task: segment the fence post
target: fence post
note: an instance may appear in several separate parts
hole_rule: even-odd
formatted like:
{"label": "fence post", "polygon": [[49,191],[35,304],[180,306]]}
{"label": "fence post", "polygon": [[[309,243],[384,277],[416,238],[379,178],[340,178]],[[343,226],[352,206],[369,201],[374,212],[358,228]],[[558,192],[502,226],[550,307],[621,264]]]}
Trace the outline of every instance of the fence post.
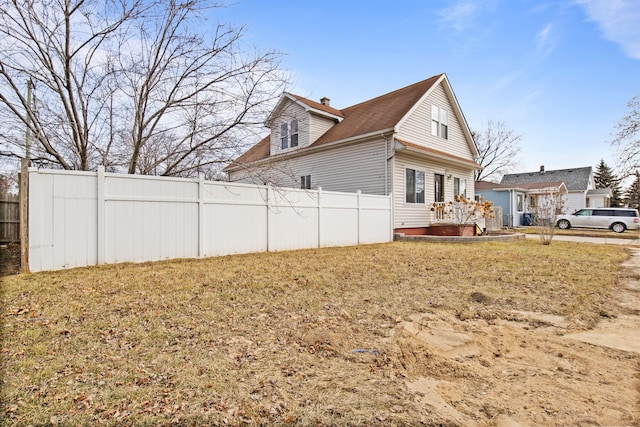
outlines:
{"label": "fence post", "polygon": [[205,177],[203,173],[199,173],[198,176],[198,257],[201,258],[205,256],[205,193],[204,189],[205,185]]}
{"label": "fence post", "polygon": [[21,167],[19,187],[20,219],[20,231],[21,253],[21,271],[24,273],[30,273],[29,260],[29,234],[28,211],[29,197],[28,193],[29,189],[29,165],[30,161],[27,159],[21,159]]}
{"label": "fence post", "polygon": [[106,264],[105,246],[105,214],[106,206],[105,183],[106,175],[104,166],[100,165],[97,169],[97,257],[98,265]]}
{"label": "fence post", "polygon": [[362,221],[361,220],[362,211],[361,208],[361,190],[357,190],[356,195],[357,193],[357,244],[359,245],[361,242],[361,231],[360,229]]}
{"label": "fence post", "polygon": [[322,195],[322,188],[320,185],[317,190],[317,198],[318,220],[317,224],[318,240],[318,248],[322,247],[321,240],[322,242],[322,223],[321,219],[322,215],[322,207],[321,203]]}
{"label": "fence post", "polygon": [[267,252],[271,251],[272,245],[271,246],[272,230],[271,231],[272,224],[271,217],[273,190],[271,184],[268,184],[266,188],[266,234],[267,232],[266,241],[266,248]]}
{"label": "fence post", "polygon": [[390,241],[394,241],[394,211],[393,194],[391,191],[388,195],[389,205],[390,228]]}

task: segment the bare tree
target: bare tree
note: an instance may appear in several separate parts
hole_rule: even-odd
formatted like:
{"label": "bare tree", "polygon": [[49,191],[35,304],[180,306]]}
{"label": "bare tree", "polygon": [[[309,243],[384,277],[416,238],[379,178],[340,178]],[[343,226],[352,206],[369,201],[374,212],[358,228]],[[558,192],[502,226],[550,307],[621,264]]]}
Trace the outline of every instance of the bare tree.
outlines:
{"label": "bare tree", "polygon": [[533,219],[533,225],[534,225],[543,245],[550,245],[555,233],[555,229],[558,215],[561,214],[564,204],[566,191],[563,189],[550,189],[535,196],[532,201]]}
{"label": "bare tree", "polygon": [[618,166],[619,170],[619,175],[622,179],[633,176],[640,168],[640,94],[636,94],[627,104],[628,112],[616,125],[616,131],[611,144],[618,149],[619,162]]}
{"label": "bare tree", "polygon": [[519,144],[522,138],[521,135],[516,134],[514,130],[507,128],[505,122],[501,121],[495,122],[490,119],[487,123],[486,129],[482,132],[472,131],[472,135],[476,144],[478,151],[477,162],[484,168],[475,172],[475,181],[496,179],[497,180],[504,174],[511,171],[518,163],[515,159],[521,150]]}
{"label": "bare tree", "polygon": [[[246,48],[243,41],[244,29],[206,21],[219,5],[206,0],[164,1],[142,0],[42,0],[34,2],[0,0],[0,116],[5,124],[0,132],[0,144],[17,155],[26,156],[25,138],[32,141],[31,158],[37,164],[47,164],[67,169],[91,170],[101,164],[111,169],[133,173],[183,176],[202,172],[213,174],[218,166],[237,156],[254,137],[267,113],[287,83],[287,76],[279,67],[279,53]],[[28,84],[33,84],[33,97],[28,97]],[[23,129],[29,129],[27,138]]]}

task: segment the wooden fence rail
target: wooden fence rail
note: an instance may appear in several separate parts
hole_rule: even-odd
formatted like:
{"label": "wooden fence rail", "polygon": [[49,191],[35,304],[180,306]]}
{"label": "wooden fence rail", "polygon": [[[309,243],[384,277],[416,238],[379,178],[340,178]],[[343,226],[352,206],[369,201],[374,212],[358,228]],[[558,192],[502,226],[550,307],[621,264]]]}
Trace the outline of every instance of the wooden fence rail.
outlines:
{"label": "wooden fence rail", "polygon": [[0,243],[20,242],[20,238],[19,231],[20,227],[19,200],[17,195],[7,194],[9,195],[0,195]]}

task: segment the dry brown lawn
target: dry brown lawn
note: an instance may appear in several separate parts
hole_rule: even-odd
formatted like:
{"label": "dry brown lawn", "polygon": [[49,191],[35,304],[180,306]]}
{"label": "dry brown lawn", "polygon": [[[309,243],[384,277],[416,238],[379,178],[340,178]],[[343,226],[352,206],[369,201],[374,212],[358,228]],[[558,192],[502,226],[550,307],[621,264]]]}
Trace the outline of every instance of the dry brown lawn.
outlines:
{"label": "dry brown lawn", "polygon": [[[574,228],[567,230],[563,230],[556,228],[554,230],[554,235],[566,235],[570,236],[593,237],[604,238],[611,239],[609,238],[628,239],[636,239],[640,238],[640,230],[627,230],[622,233],[617,233],[607,229]],[[527,234],[537,234],[540,232],[539,227],[533,226],[529,227],[522,227],[517,229],[516,232]]]}
{"label": "dry brown lawn", "polygon": [[[637,399],[633,374],[638,368],[638,356],[561,339],[563,333],[591,328],[602,317],[616,316],[610,298],[619,277],[621,262],[629,257],[623,247],[558,242],[546,247],[535,241],[465,245],[401,242],[386,244],[109,266],[5,277],[1,289],[1,319],[2,323],[0,416],[4,425],[346,425],[496,425],[503,418],[527,425],[564,425],[581,416],[585,425],[604,425],[607,419],[637,426],[639,413],[625,399]],[[427,330],[450,332],[447,339],[471,339],[475,345],[449,346],[415,338]],[[618,405],[604,415],[594,412],[601,398]]]}

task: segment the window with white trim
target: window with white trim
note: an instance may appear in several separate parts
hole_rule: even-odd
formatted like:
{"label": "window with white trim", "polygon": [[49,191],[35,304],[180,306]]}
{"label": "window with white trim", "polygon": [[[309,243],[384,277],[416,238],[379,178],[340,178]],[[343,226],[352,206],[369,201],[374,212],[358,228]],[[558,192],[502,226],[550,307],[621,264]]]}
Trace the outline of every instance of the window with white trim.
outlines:
{"label": "window with white trim", "polygon": [[466,199],[467,198],[466,183],[466,179],[455,177],[454,180],[454,196],[457,195],[461,196]]}
{"label": "window with white trim", "polygon": [[311,175],[303,175],[305,176],[301,176],[301,189],[311,189]]}
{"label": "window with white trim", "polygon": [[516,208],[517,212],[524,212],[524,194],[520,193],[517,193],[516,198]]}
{"label": "window with white trim", "polygon": [[299,143],[298,119],[294,119],[289,122],[283,122],[280,127],[281,149],[285,149],[297,147]]}
{"label": "window with white trim", "polygon": [[425,203],[425,172],[417,170],[407,168],[405,173],[406,177],[405,183],[406,193],[405,199],[406,203]]}
{"label": "window with white trim", "polygon": [[448,139],[448,111],[438,106],[439,105],[432,104],[431,115],[432,122],[431,131],[432,135],[445,139]]}
{"label": "window with white trim", "polygon": [[289,146],[289,125],[287,122],[283,122],[280,127],[281,149],[287,149]]}
{"label": "window with white trim", "polygon": [[298,121],[297,119],[293,119],[290,123],[290,147],[297,147],[299,138],[298,137]]}

